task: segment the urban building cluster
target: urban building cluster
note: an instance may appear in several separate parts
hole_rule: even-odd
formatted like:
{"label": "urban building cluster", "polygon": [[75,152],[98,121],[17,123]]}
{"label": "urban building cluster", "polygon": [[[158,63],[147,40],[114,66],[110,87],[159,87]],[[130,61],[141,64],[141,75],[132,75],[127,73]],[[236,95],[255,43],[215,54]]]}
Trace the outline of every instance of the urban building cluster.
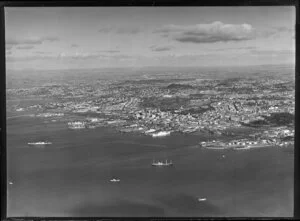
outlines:
{"label": "urban building cluster", "polygon": [[[212,134],[217,137],[233,137],[225,144],[229,146],[239,144],[246,146],[260,144],[269,144],[282,146],[292,144],[294,133],[294,123],[293,118],[295,109],[294,84],[292,80],[272,79],[253,78],[215,79],[168,79],[132,80],[84,82],[72,82],[68,84],[47,85],[23,89],[9,89],[7,95],[14,97],[39,97],[44,100],[50,100],[42,104],[28,106],[16,105],[14,110],[18,112],[36,110],[35,117],[54,118],[65,122],[70,129],[92,129],[98,127],[109,126],[114,127],[121,132],[133,132],[157,137],[169,135],[176,132],[193,134],[199,132]],[[234,133],[229,131],[238,128],[248,128],[252,131],[250,135],[253,139],[241,140],[235,139]]]}

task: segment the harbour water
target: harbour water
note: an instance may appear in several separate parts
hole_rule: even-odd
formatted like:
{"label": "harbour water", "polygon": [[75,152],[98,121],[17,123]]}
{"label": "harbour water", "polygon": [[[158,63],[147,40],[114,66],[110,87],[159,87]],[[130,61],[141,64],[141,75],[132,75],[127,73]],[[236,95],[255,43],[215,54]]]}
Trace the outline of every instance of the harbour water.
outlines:
{"label": "harbour water", "polygon": [[[8,142],[7,140],[8,159],[8,216],[15,217],[22,216],[70,216],[74,217],[95,216],[99,217],[116,216],[124,217],[129,216],[223,216],[292,216],[293,210],[293,192],[294,156],[292,147],[283,148],[275,147],[248,149],[244,151],[224,150],[213,150],[200,148],[198,142],[205,140],[203,136],[190,134],[186,135],[173,133],[169,136],[157,138],[129,133],[121,133],[111,128],[102,128],[70,130],[65,122],[51,122],[45,123],[43,119],[24,116],[7,119]],[[158,160],[172,160],[173,167],[151,167],[153,159]],[[53,143],[42,148],[27,143],[47,141]],[[119,179],[121,182],[110,182],[111,179]]]}

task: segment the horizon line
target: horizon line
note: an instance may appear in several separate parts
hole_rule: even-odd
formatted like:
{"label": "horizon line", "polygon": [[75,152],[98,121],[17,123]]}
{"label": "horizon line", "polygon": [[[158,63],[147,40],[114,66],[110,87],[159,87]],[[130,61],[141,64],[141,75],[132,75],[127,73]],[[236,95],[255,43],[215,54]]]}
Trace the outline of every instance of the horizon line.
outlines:
{"label": "horizon line", "polygon": [[162,68],[173,68],[171,69],[177,68],[181,68],[179,69],[186,68],[223,68],[221,67],[228,68],[248,67],[267,66],[294,66],[295,68],[296,63],[284,63],[280,64],[255,64],[235,65],[217,65],[189,66],[144,66],[136,67],[132,66],[114,67],[109,66],[107,67],[85,68],[68,68],[48,69],[37,69],[33,68],[15,69],[6,69],[6,72],[13,71],[54,71],[65,70],[63,71],[70,70],[88,70],[107,69],[133,69]]}

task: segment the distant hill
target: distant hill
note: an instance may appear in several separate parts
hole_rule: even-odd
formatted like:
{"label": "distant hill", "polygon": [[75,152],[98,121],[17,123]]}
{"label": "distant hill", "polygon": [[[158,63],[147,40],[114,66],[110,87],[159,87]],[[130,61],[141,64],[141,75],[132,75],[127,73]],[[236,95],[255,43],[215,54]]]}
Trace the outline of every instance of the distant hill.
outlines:
{"label": "distant hill", "polygon": [[294,123],[294,115],[286,112],[281,112],[283,113],[271,113],[271,115],[269,116],[261,116],[264,117],[264,120],[258,120],[252,121],[246,124],[244,123],[242,123],[242,125],[247,126],[256,127],[272,125],[273,126],[286,126]]}
{"label": "distant hill", "polygon": [[193,86],[184,84],[173,84],[175,83],[169,85],[168,84],[167,89],[193,89]]}
{"label": "distant hill", "polygon": [[178,110],[181,106],[185,106],[188,105],[189,101],[189,98],[176,97],[168,98],[148,97],[150,98],[144,98],[142,102],[140,103],[141,107],[146,108],[157,108],[161,110],[162,111],[167,111]]}

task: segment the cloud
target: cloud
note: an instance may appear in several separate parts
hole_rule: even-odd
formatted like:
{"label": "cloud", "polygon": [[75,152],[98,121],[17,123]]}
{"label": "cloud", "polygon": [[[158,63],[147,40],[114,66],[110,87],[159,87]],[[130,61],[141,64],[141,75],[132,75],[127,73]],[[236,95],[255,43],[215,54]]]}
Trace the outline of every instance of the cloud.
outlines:
{"label": "cloud", "polygon": [[184,42],[193,43],[213,43],[217,42],[240,41],[244,41],[253,39],[255,37],[254,32],[254,28],[249,24],[225,24],[221,22],[217,21],[210,24],[199,24],[186,26],[178,25],[168,25],[153,32],[158,33],[165,37],[170,36],[175,40],[179,42],[186,43]]}
{"label": "cloud", "polygon": [[99,50],[99,52],[112,53],[118,53],[121,51],[117,50]]}
{"label": "cloud", "polygon": [[111,27],[103,27],[99,29],[98,32],[103,33],[108,33],[112,31],[114,29]]}
{"label": "cloud", "polygon": [[7,57],[7,61],[12,62],[32,61],[37,60],[49,60],[68,59],[86,59],[98,57],[99,56],[91,54],[85,53],[67,54],[63,52],[55,55],[52,55],[40,53],[37,55],[24,56],[20,56],[16,57],[17,56],[11,56]]}
{"label": "cloud", "polygon": [[121,27],[123,28],[118,28],[116,32],[116,33],[121,34],[136,34],[140,32],[141,31],[140,28],[132,27],[133,28],[129,28]]}
{"label": "cloud", "polygon": [[31,49],[34,48],[34,45],[19,45],[21,46],[17,46],[16,49],[25,50]]}
{"label": "cloud", "polygon": [[286,33],[291,34],[295,33],[295,29],[293,28],[288,27],[284,26],[280,26],[276,27],[273,27],[266,30],[260,33],[260,36],[264,37],[279,36],[281,35],[279,34]]}
{"label": "cloud", "polygon": [[11,50],[13,46],[8,44],[5,45],[6,50]]}
{"label": "cloud", "polygon": [[80,46],[76,44],[71,44],[72,49],[73,48],[76,48]]}
{"label": "cloud", "polygon": [[21,62],[25,61],[44,60],[56,60],[54,61],[63,60],[68,61],[75,60],[79,60],[77,61],[84,60],[92,59],[103,60],[127,61],[134,60],[137,58],[135,56],[127,55],[126,54],[108,55],[102,53],[96,52],[82,52],[70,53],[62,52],[57,54],[53,54],[50,52],[36,51],[34,55],[24,56],[7,56],[6,58],[8,62]]}
{"label": "cloud", "polygon": [[259,55],[276,56],[295,56],[295,50],[292,50],[286,49],[284,50],[252,50],[249,52],[253,55]]}
{"label": "cloud", "polygon": [[110,57],[108,56],[97,53],[78,53],[80,52],[72,53],[68,53],[62,52],[58,54],[53,54],[45,52],[39,51],[34,53],[36,53],[36,55],[17,57],[14,56],[8,57],[8,61],[25,61],[40,60],[49,59],[62,60],[60,59],[68,60],[72,59],[73,60],[83,60],[97,58],[99,58],[106,59]]}
{"label": "cloud", "polygon": [[27,61],[25,62],[29,61],[38,60],[43,60],[48,59],[46,60],[53,59],[56,57],[45,55],[41,56],[39,55],[32,55],[30,56],[24,56],[20,57],[10,56],[6,57],[6,61],[11,62],[20,62]]}
{"label": "cloud", "polygon": [[142,31],[141,30],[139,27],[115,27],[109,26],[107,27],[103,27],[98,30],[98,32],[103,33],[107,33],[124,34],[136,34]]}
{"label": "cloud", "polygon": [[19,45],[37,45],[41,44],[45,42],[50,42],[59,41],[59,38],[52,36],[45,36],[47,37],[42,37],[28,38],[22,39],[14,38],[10,38],[6,39],[6,45],[9,47],[11,47]]}
{"label": "cloud", "polygon": [[59,58],[64,59],[62,58],[71,59],[84,59],[97,58],[101,56],[100,54],[96,53],[81,53],[77,52],[74,54],[67,54],[63,52],[59,54],[58,57]]}
{"label": "cloud", "polygon": [[114,56],[110,56],[110,58],[122,60],[127,60],[136,59],[136,57],[135,56],[127,55],[112,55]]}
{"label": "cloud", "polygon": [[43,51],[35,51],[34,53],[43,55],[46,54],[51,54],[51,52]]}
{"label": "cloud", "polygon": [[278,32],[288,32],[292,33],[296,30],[294,28],[290,28],[285,26],[280,26],[278,27],[274,27],[272,28]]}
{"label": "cloud", "polygon": [[47,41],[52,42],[59,41],[59,38],[54,36],[49,36],[47,37],[43,37],[41,38],[42,42]]}
{"label": "cloud", "polygon": [[254,46],[249,46],[247,47],[240,47],[234,48],[236,47],[229,48],[225,48],[215,49],[212,51],[221,51],[236,50],[253,50],[257,48]]}
{"label": "cloud", "polygon": [[163,51],[169,51],[173,49],[173,47],[171,46],[152,46],[150,47],[152,51],[160,52]]}
{"label": "cloud", "polygon": [[161,58],[165,58],[180,59],[185,59],[183,58],[190,59],[196,59],[205,57],[213,55],[209,53],[196,54],[190,53],[173,53],[175,54],[171,54],[166,56],[159,57]]}
{"label": "cloud", "polygon": [[65,59],[91,59],[95,58],[100,59],[124,59],[131,58],[131,56],[129,55],[107,55],[100,52],[77,52],[74,54],[68,54],[61,52],[58,56],[58,58]]}

